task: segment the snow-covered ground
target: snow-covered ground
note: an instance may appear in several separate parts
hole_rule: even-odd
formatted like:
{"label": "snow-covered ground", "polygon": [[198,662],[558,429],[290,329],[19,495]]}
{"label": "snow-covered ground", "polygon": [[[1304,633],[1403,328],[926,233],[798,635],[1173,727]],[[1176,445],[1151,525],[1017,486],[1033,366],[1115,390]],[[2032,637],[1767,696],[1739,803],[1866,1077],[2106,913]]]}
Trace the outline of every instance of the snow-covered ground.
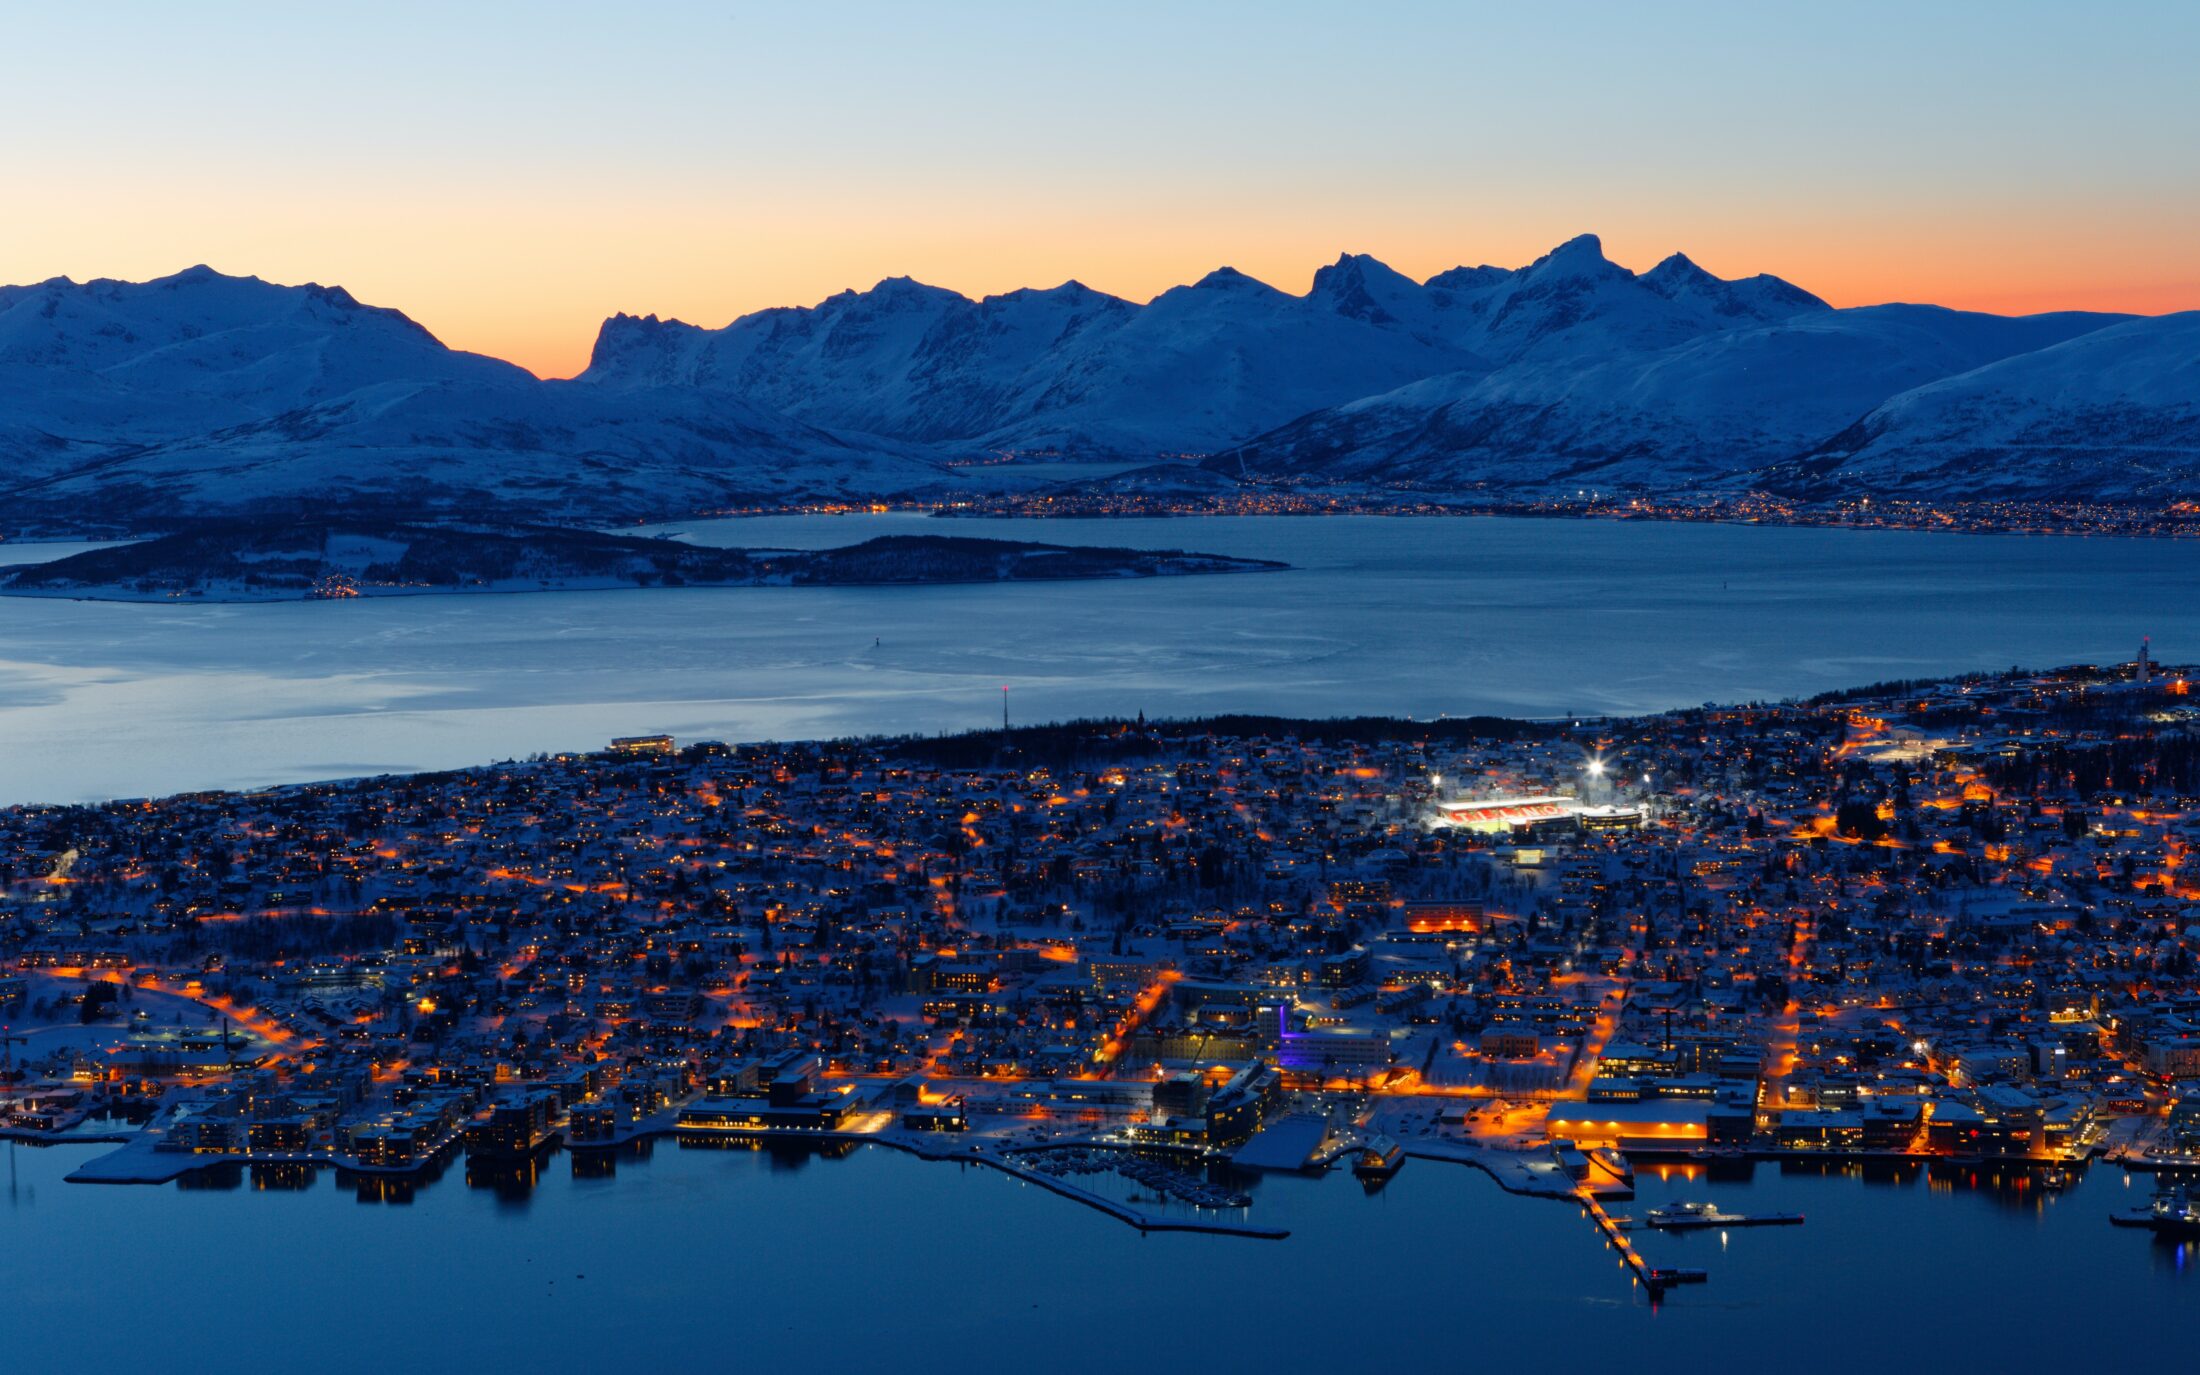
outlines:
{"label": "snow-covered ground", "polygon": [[925,529],[1067,543],[1180,546],[1289,561],[1295,571],[1255,577],[961,587],[690,589],[234,606],[117,605],[0,598],[0,801],[63,801],[428,768],[603,745],[610,736],[666,730],[686,739],[793,739],[865,732],[979,729],[999,721],[1004,683],[1016,722],[1114,713],[1164,715],[1257,711],[1304,715],[1624,712],[1795,694],[1945,671],[2129,657],[2145,633],[2165,660],[2191,659],[2200,645],[2200,543],[1666,524],[1391,518],[1211,518],[1150,521],[929,521],[909,515],[772,518],[676,526],[692,538],[755,546],[822,547]]}

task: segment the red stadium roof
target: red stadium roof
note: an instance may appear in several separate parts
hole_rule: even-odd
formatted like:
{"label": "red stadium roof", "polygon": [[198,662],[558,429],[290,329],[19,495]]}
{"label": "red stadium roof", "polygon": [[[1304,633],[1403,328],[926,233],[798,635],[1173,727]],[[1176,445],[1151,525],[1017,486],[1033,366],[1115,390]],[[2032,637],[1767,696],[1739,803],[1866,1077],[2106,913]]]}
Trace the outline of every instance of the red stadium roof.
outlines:
{"label": "red stadium roof", "polygon": [[1499,823],[1517,825],[1563,818],[1571,814],[1577,805],[1574,799],[1555,796],[1496,798],[1448,801],[1437,804],[1448,820],[1460,824],[1484,824]]}

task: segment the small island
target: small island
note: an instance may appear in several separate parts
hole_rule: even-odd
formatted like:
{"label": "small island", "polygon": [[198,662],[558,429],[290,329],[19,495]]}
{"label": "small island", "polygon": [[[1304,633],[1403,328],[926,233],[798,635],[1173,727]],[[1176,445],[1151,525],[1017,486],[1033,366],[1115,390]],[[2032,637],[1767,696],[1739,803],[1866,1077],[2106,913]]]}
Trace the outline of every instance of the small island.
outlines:
{"label": "small island", "polygon": [[1284,570],[1284,563],[1174,550],[1081,547],[949,536],[887,536],[829,550],[713,548],[674,540],[549,526],[436,524],[365,520],[319,519],[205,524],[160,537],[0,572],[0,594],[117,601],[247,602],[438,594],[681,587],[907,585],[1105,579]]}

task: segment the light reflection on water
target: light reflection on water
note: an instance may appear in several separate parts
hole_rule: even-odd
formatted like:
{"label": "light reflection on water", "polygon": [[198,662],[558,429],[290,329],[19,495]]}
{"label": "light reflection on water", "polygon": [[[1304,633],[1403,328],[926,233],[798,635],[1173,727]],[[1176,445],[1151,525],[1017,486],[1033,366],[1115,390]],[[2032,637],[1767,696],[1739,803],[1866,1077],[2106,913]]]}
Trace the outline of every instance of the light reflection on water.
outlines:
{"label": "light reflection on water", "polygon": [[2200,1302],[2186,1249],[2106,1225],[2107,1211],[2131,1201],[2116,1172],[2096,1167],[2074,1188],[2049,1196],[1990,1170],[1765,1163],[1713,1173],[1641,1170],[1632,1211],[1705,1197],[1732,1211],[1802,1211],[1804,1227],[1639,1238],[1653,1264],[1708,1269],[1709,1284],[1676,1290],[1654,1314],[1575,1207],[1506,1195],[1473,1169],[1416,1159],[1372,1196],[1346,1174],[1238,1178],[1255,1196],[1248,1219],[1293,1231],[1286,1241],[1139,1233],[1089,1209],[984,1168],[928,1163],[876,1147],[822,1159],[805,1148],[710,1150],[663,1142],[605,1159],[552,1154],[536,1165],[487,1169],[453,1161],[438,1180],[404,1188],[329,1171],[230,1170],[187,1189],[65,1185],[60,1177],[99,1147],[1,1147],[22,1179],[6,1213],[0,1282],[15,1332],[66,1332],[95,1304],[102,1338],[116,1351],[182,1353],[161,1367],[185,1371],[263,1366],[313,1343],[318,1370],[386,1369],[393,1344],[416,1370],[695,1364],[790,1368],[827,1346],[914,1372],[1034,1367],[1065,1371],[1342,1369],[1521,1362],[1568,1371],[1623,1354],[1630,1370],[1700,1371],[1740,1350],[1778,1351],[1787,1370],[1849,1370],[1887,1355],[1950,1370],[2097,1362],[2111,1330],[2119,1361],[2146,1362],[2184,1352]]}
{"label": "light reflection on water", "polygon": [[720,521],[674,528],[713,543],[826,546],[909,532],[1194,549],[1288,560],[1289,574],[926,588],[695,589],[393,599],[244,606],[117,605],[0,597],[0,801],[67,801],[449,766],[601,745],[609,736],[653,731],[734,740],[983,728],[997,721],[1004,682],[1017,720],[1249,711],[1298,715],[1625,712],[1799,694],[1897,677],[2130,655],[2146,633],[2166,660],[2200,656],[2200,543],[1574,521],[1357,517],[1070,521],[950,521],[893,515]]}

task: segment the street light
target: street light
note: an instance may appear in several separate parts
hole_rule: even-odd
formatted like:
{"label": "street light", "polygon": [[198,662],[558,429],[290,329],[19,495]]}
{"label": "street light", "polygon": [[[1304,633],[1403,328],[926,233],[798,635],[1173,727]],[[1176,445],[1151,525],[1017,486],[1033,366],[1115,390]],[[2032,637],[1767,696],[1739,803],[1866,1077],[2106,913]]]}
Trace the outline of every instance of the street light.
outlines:
{"label": "street light", "polygon": [[1606,770],[1606,763],[1601,755],[1590,756],[1586,766],[1588,774],[1593,778],[1601,778]]}

